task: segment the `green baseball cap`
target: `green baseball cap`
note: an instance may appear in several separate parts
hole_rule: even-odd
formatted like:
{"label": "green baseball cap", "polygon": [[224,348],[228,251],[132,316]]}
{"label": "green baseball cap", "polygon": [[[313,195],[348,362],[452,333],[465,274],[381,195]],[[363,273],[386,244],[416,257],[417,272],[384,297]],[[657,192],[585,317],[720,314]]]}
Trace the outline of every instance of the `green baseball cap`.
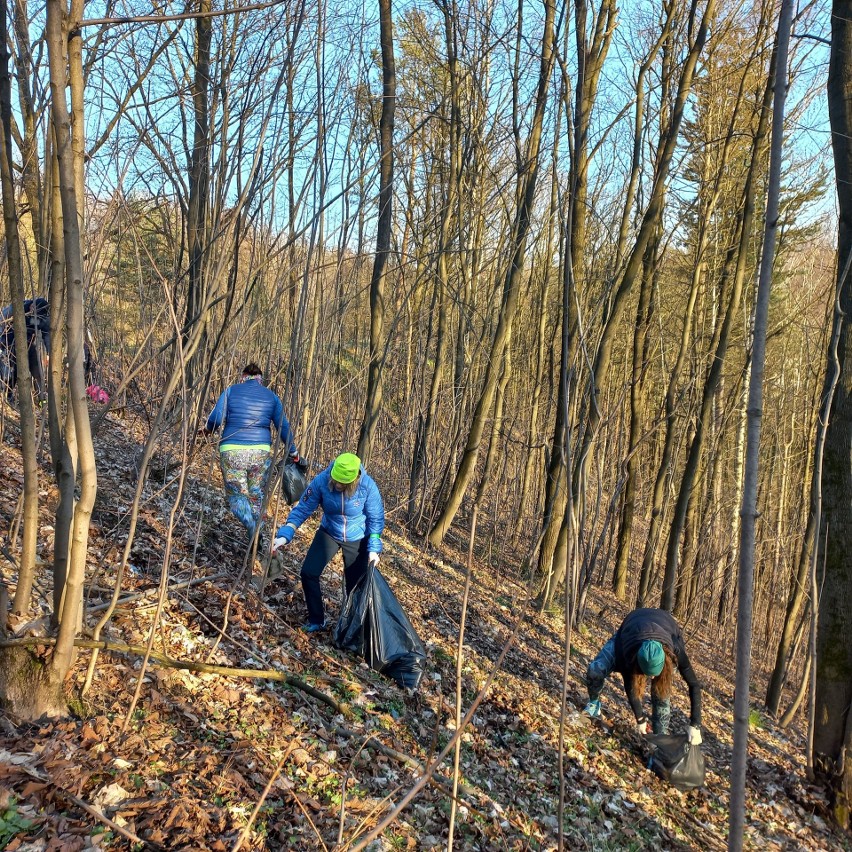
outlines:
{"label": "green baseball cap", "polygon": [[646,640],[642,644],[637,655],[637,661],[640,669],[646,676],[655,677],[660,674],[664,666],[665,660],[665,652],[661,643],[655,640]]}
{"label": "green baseball cap", "polygon": [[360,469],[361,462],[358,456],[352,453],[343,453],[336,458],[331,469],[331,478],[337,482],[343,484],[350,484],[358,477]]}

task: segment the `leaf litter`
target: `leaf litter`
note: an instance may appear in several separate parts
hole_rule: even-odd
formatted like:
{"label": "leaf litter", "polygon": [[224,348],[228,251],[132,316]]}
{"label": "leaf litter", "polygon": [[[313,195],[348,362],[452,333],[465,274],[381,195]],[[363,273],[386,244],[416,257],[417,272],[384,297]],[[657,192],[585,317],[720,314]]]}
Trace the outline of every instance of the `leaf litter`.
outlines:
{"label": "leaf litter", "polygon": [[[137,655],[101,652],[91,690],[79,700],[91,651],[80,650],[68,687],[76,713],[67,720],[24,725],[6,716],[0,729],[0,816],[0,847],[13,852],[152,848],[198,850],[261,849],[344,849],[358,841],[400,800],[455,731],[455,661],[465,548],[427,555],[391,526],[382,569],[428,648],[428,669],[417,695],[409,696],[356,660],[334,649],[328,634],[318,639],[299,633],[303,607],[297,569],[313,528],[309,526],[285,557],[282,575],[268,582],[263,595],[236,583],[246,545],[223,500],[212,450],[195,454],[173,544],[171,590],[155,636],[154,651],[178,661],[287,673],[304,686],[163,667],[153,661],[144,674],[140,703],[124,726],[142,661]],[[526,620],[489,692],[461,737],[459,794],[454,846],[466,850],[556,850],[559,804],[558,755],[564,636],[560,616],[532,615],[524,588],[501,567],[477,563],[468,614],[462,677],[463,713],[480,689],[519,615]],[[594,722],[582,716],[584,667],[627,611],[594,589],[583,631],[574,631],[563,745],[565,847],[572,850],[725,849],[731,741],[733,646],[701,637],[700,626],[689,627],[691,656],[704,686],[706,787],[686,794],[667,787],[649,772],[618,683],[604,689],[604,719]],[[849,840],[831,829],[824,793],[805,779],[802,720],[783,730],[769,720],[751,736],[745,847],[756,850],[850,849]],[[143,423],[108,417],[95,443],[101,483],[90,538],[87,606],[91,611],[108,601],[126,538]],[[145,644],[151,627],[175,480],[149,478],[121,595],[133,599],[119,608],[102,637],[132,645]],[[452,758],[371,849],[438,849],[446,846]],[[0,448],[0,511],[9,529],[21,485],[20,453],[6,442]],[[50,565],[57,494],[43,473],[39,557]],[[48,616],[52,589],[46,567],[29,615]],[[341,594],[339,566],[331,565],[323,580],[332,616]],[[675,727],[684,725],[685,690],[675,695]],[[2,571],[7,584],[16,579],[7,559]]]}

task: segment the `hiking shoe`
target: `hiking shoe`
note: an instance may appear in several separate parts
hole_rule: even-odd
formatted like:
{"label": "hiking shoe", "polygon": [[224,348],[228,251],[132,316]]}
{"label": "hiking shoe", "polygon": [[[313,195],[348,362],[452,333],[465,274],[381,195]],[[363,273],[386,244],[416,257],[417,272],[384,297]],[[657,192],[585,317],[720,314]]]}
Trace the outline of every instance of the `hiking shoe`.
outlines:
{"label": "hiking shoe", "polygon": [[308,623],[302,625],[301,630],[306,633],[314,633],[326,630],[327,624],[324,620],[324,622],[320,624]]}

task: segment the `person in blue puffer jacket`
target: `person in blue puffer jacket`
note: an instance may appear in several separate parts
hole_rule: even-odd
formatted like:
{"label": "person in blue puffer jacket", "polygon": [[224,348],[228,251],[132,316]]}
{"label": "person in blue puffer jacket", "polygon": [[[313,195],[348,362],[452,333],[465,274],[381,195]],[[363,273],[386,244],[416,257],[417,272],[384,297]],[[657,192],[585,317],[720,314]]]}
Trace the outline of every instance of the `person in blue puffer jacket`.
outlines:
{"label": "person in blue puffer jacket", "polygon": [[301,578],[309,620],[302,628],[310,634],[326,628],[320,581],[320,576],[327,565],[338,552],[343,551],[345,593],[350,594],[370,564],[377,565],[382,551],[382,535],[384,527],[384,510],[381,495],[375,482],[365,471],[357,455],[344,452],[311,481],[284,523],[278,530],[271,552],[289,544],[299,526],[321,506],[323,517],[302,565]]}
{"label": "person in blue puffer jacket", "polygon": [[281,401],[277,395],[262,384],[262,372],[256,363],[249,363],[243,368],[241,381],[229,387],[221,394],[202,431],[208,435],[222,428],[219,446],[222,473],[230,510],[246,529],[251,543],[259,526],[262,527],[261,517],[271,464],[271,436],[277,432],[294,462],[300,459]]}

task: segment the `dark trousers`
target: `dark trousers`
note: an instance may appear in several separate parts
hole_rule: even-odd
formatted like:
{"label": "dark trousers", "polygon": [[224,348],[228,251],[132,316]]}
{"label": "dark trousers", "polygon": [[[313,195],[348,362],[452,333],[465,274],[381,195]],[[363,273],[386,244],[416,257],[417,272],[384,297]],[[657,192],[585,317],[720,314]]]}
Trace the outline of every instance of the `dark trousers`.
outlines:
{"label": "dark trousers", "polygon": [[368,566],[367,537],[354,541],[337,541],[321,528],[317,532],[307,553],[301,569],[301,578],[308,615],[308,621],[312,624],[322,624],[324,620],[324,610],[320,582],[320,578],[326,566],[339,551],[343,552],[345,589],[347,594],[351,593],[352,589],[366,572]]}

